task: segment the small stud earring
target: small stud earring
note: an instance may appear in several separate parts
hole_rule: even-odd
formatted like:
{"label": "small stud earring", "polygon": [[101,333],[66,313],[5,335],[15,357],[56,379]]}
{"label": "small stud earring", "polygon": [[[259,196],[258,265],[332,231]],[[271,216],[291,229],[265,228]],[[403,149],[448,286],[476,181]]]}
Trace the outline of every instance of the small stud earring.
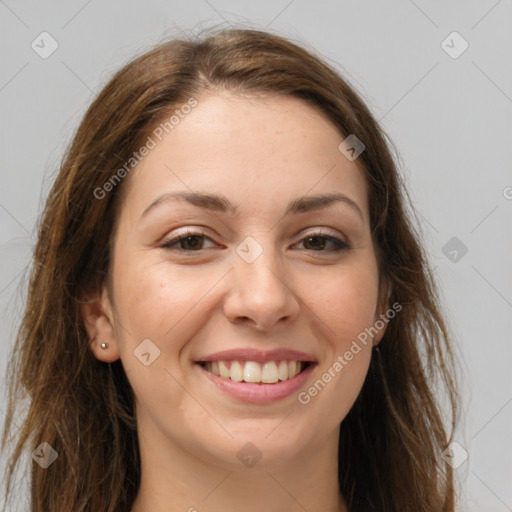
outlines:
{"label": "small stud earring", "polygon": [[105,350],[106,349],[107,349],[109,345],[107,344],[109,343],[104,342],[100,345],[101,347],[101,348]]}

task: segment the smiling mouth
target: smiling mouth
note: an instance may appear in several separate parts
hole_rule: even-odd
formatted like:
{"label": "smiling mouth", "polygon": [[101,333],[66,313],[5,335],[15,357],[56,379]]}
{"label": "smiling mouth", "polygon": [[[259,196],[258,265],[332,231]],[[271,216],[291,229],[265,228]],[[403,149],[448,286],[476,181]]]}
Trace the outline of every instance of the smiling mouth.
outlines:
{"label": "smiling mouth", "polygon": [[313,363],[308,361],[296,361],[292,360],[270,361],[263,363],[252,361],[242,361],[238,360],[228,361],[218,360],[220,361],[199,361],[197,364],[201,365],[205,370],[223,379],[239,382],[266,384],[273,384],[292,379],[301,373]]}

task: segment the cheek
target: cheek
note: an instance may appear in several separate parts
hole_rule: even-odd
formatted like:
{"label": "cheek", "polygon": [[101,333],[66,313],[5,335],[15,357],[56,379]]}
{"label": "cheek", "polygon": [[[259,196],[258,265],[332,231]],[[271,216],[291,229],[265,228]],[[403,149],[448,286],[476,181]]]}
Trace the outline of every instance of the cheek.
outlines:
{"label": "cheek", "polygon": [[[368,263],[364,265],[354,265],[350,267],[341,268],[326,275],[324,279],[315,281],[314,287],[309,286],[310,292],[304,295],[304,301],[307,297],[307,304],[320,320],[326,331],[326,337],[337,351],[345,351],[353,339],[356,339],[359,334],[372,325],[377,303],[378,286],[377,277],[374,266]],[[305,281],[304,286],[308,286]]]}
{"label": "cheek", "polygon": [[184,369],[180,364],[180,357],[184,346],[198,324],[198,317],[204,309],[201,299],[216,280],[201,273],[197,273],[195,278],[184,278],[179,267],[171,270],[169,264],[147,262],[141,257],[119,262],[117,273],[114,277],[115,301],[118,322],[116,332],[120,349],[120,356],[125,372],[137,399],[138,406],[148,411],[150,415],[163,421],[170,421],[159,409],[164,403],[171,410],[183,409],[183,402],[186,398],[180,385],[184,380]]}
{"label": "cheek", "polygon": [[310,412],[314,412],[313,417],[330,419],[331,426],[339,423],[347,414],[358,395],[366,377],[372,353],[371,327],[373,323],[377,301],[378,285],[376,269],[371,260],[362,265],[348,266],[333,273],[326,279],[316,283],[310,295],[308,305],[320,321],[316,323],[323,331],[323,336],[327,342],[324,360],[318,370],[314,387],[305,390],[301,403],[306,405]]}
{"label": "cheek", "polygon": [[121,351],[128,356],[142,340],[149,338],[161,349],[161,361],[175,359],[181,348],[181,341],[189,337],[191,327],[198,324],[198,316],[202,314],[209,299],[204,295],[219,281],[218,273],[191,267],[173,265],[164,261],[154,261],[142,255],[138,258],[125,259],[124,265],[120,264],[114,282],[116,293],[116,308],[121,325],[118,330],[120,337]]}

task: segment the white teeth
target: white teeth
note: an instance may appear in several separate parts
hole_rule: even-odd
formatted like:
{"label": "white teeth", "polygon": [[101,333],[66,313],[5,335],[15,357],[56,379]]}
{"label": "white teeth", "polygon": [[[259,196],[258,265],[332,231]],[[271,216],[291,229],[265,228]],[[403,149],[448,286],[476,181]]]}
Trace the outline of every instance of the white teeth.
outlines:
{"label": "white teeth", "polygon": [[289,375],[288,370],[288,365],[286,361],[281,361],[279,365],[278,372],[279,381],[280,380],[287,380]]}
{"label": "white teeth", "polygon": [[245,363],[243,374],[243,379],[245,382],[256,383],[261,382],[261,378],[262,372],[260,364],[251,361]]}
{"label": "white teeth", "polygon": [[223,378],[229,378],[230,372],[225,362],[224,361],[220,361],[218,362],[219,366],[220,376]]}
{"label": "white teeth", "polygon": [[306,366],[306,362],[294,361],[281,361],[277,362],[272,360],[262,364],[252,361],[212,361],[205,362],[204,368],[215,375],[225,379],[230,379],[236,382],[244,381],[250,383],[258,383],[271,384],[290,379],[299,374]]}
{"label": "white teeth", "polygon": [[242,367],[238,361],[232,361],[230,367],[230,379],[236,382],[241,382],[243,379],[243,371]]}
{"label": "white teeth", "polygon": [[279,380],[277,367],[276,362],[272,361],[264,364],[261,373],[261,382],[266,383],[275,383]]}

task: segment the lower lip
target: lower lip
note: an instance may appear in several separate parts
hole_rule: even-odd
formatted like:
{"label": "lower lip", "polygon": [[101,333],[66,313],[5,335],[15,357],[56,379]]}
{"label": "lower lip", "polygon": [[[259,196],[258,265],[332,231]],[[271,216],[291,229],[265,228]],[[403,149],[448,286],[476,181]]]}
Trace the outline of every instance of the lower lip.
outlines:
{"label": "lower lip", "polygon": [[305,383],[313,371],[317,363],[310,363],[306,369],[291,379],[272,384],[260,384],[241,382],[237,382],[217,376],[203,368],[200,364],[196,364],[207,378],[217,386],[221,391],[225,392],[235,398],[244,402],[260,404],[273,402],[284,399],[297,392]]}

